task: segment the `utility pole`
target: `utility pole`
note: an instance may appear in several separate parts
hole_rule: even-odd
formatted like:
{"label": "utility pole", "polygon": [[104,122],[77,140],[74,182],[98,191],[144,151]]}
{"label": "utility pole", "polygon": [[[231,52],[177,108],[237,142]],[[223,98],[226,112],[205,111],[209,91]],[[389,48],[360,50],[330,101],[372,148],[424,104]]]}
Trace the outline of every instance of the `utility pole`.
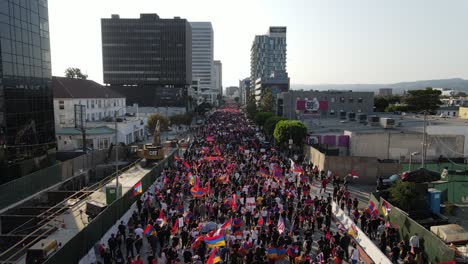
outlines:
{"label": "utility pole", "polygon": [[424,117],[423,132],[422,152],[422,156],[421,167],[424,168],[425,168],[426,153],[427,147],[427,135],[426,131],[427,127],[427,112],[425,109],[424,113]]}

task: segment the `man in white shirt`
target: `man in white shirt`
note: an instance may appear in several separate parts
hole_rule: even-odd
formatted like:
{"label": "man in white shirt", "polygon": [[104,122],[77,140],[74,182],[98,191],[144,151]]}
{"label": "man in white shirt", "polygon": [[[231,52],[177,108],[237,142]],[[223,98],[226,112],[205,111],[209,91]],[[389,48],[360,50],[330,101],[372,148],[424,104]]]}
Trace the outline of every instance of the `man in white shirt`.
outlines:
{"label": "man in white shirt", "polygon": [[140,238],[144,237],[142,235],[144,231],[141,226],[140,223],[137,228],[134,230],[135,234],[136,235],[140,237]]}
{"label": "man in white shirt", "polygon": [[411,248],[414,254],[418,254],[419,252],[419,238],[417,233],[414,233],[416,234],[412,236],[409,241]]}

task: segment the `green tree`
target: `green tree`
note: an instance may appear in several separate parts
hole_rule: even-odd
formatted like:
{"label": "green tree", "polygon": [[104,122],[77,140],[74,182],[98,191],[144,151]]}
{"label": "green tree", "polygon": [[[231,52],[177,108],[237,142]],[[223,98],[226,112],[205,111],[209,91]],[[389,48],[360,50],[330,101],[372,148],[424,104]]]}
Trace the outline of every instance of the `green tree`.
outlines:
{"label": "green tree", "polygon": [[390,202],[392,203],[401,209],[405,210],[407,212],[412,209],[415,209],[419,207],[418,203],[420,203],[420,195],[417,190],[415,183],[408,182],[404,182],[400,180],[395,183],[389,188],[390,196]]}
{"label": "green tree", "polygon": [[266,120],[275,115],[271,112],[258,112],[257,114],[256,112],[254,119],[255,123],[259,126],[263,126]]}
{"label": "green tree", "polygon": [[374,97],[374,111],[377,112],[381,112],[385,111],[386,107],[390,106],[389,105],[389,103],[387,99],[383,97]]}
{"label": "green tree", "polygon": [[190,125],[192,121],[193,117],[192,113],[187,113],[183,114],[180,114],[171,116],[169,119],[170,123],[176,125]]}
{"label": "green tree", "polygon": [[88,76],[87,74],[83,74],[79,68],[76,68],[70,67],[65,70],[65,76],[69,78],[82,79],[86,80]]}
{"label": "green tree", "polygon": [[404,99],[404,103],[408,106],[408,110],[417,112],[425,110],[425,111],[434,112],[442,103],[440,100],[441,91],[433,89],[429,87],[421,90],[414,90],[408,91],[408,96]]}
{"label": "green tree", "polygon": [[267,135],[273,135],[276,125],[279,121],[286,120],[287,120],[287,118],[279,116],[272,116],[265,121],[264,126],[264,130]]}
{"label": "green tree", "polygon": [[390,105],[385,108],[385,112],[407,112],[409,109],[407,105]]}
{"label": "green tree", "polygon": [[271,90],[269,89],[268,88],[265,92],[265,93],[263,96],[261,108],[261,111],[266,112],[272,112],[274,109],[274,97]]}
{"label": "green tree", "polygon": [[166,130],[168,129],[169,121],[166,117],[158,113],[159,114],[153,114],[148,117],[147,128],[150,132],[151,133],[153,133],[154,132],[157,121],[158,119],[160,122],[160,126],[161,130]]}
{"label": "green tree", "polygon": [[277,142],[283,144],[288,143],[289,139],[292,138],[295,145],[300,146],[302,145],[304,141],[307,134],[307,127],[301,122],[297,120],[282,120],[277,123],[273,134]]}
{"label": "green tree", "polygon": [[249,118],[252,119],[256,116],[254,115],[258,112],[256,102],[253,96],[252,95],[249,99],[246,107],[246,111]]}

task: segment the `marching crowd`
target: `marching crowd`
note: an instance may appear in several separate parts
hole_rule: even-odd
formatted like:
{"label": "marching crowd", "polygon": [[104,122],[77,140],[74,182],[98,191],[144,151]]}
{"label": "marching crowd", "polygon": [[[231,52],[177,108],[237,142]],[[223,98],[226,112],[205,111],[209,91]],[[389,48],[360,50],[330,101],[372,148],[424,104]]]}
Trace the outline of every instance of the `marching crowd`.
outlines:
{"label": "marching crowd", "polygon": [[[385,241],[381,246],[385,251],[389,245],[393,253],[393,246],[398,240],[395,230],[387,226],[381,227],[382,223],[378,219],[358,210],[358,200],[351,197],[346,184],[330,172],[325,172],[310,164],[297,163],[273,148],[263,145],[258,138],[255,126],[248,121],[243,114],[234,109],[218,110],[208,118],[207,123],[197,134],[191,146],[161,173],[161,181],[154,189],[142,195],[137,201],[137,208],[128,221],[119,223],[118,232],[99,248],[100,259],[105,263],[127,263],[132,264],[155,263],[248,263],[359,263],[360,254],[352,238],[358,230],[348,230],[333,221],[332,204],[333,200],[355,220],[372,237]],[[330,182],[333,186],[333,193],[325,192]]]}

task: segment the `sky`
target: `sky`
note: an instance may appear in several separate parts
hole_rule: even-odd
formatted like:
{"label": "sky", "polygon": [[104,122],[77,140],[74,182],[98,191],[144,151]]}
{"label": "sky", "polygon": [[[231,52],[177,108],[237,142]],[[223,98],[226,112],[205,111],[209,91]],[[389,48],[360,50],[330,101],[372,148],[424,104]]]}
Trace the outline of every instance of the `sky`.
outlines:
{"label": "sky", "polygon": [[270,26],[287,26],[287,68],[292,84],[331,84],[374,83],[385,84],[406,81],[451,78],[468,78],[468,0],[380,0],[237,0],[233,1],[219,0],[62,0],[49,0],[49,20],[53,76],[63,76],[66,67],[77,67],[89,75],[89,79],[102,83],[101,18],[110,18],[111,14],[119,14],[121,18],[138,18],[140,13],[156,13],[162,18],[182,17],[192,21],[210,21],[214,30],[214,58],[223,64],[223,86],[237,86],[240,79],[250,76],[250,48],[255,35],[265,34]]}

